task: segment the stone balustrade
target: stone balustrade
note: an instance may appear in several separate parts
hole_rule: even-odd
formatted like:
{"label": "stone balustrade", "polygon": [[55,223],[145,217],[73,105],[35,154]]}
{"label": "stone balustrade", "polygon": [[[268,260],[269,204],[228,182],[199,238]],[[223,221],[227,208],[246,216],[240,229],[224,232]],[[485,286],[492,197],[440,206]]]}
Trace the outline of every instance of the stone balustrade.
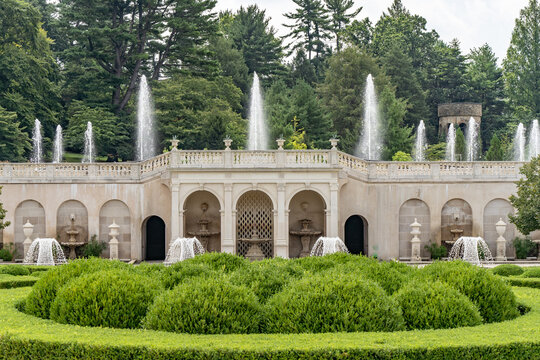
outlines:
{"label": "stone balustrade", "polygon": [[177,149],[142,162],[108,163],[83,164],[79,163],[62,163],[58,164],[46,163],[35,164],[31,163],[0,163],[0,183],[53,182],[79,181],[84,182],[107,182],[111,180],[131,181],[136,182],[142,179],[158,176],[169,169],[241,169],[245,168],[304,169],[341,169],[350,175],[366,181],[383,182],[408,182],[412,181],[425,182],[464,181],[515,181],[520,178],[519,169],[523,163],[517,162],[398,162],[366,161],[336,150],[283,150],[261,151],[222,150],[181,151]]}

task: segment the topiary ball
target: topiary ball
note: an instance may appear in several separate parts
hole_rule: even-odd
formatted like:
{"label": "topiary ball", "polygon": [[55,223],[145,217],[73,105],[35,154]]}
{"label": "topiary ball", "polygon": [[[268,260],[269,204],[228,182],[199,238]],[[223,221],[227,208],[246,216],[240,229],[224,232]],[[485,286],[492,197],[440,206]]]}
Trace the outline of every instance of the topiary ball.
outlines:
{"label": "topiary ball", "polygon": [[337,276],[329,273],[311,276],[307,276],[302,279],[292,283],[281,292],[272,297],[268,302],[265,330],[270,333],[311,333],[334,332],[385,331],[392,331],[404,329],[404,324],[400,309],[395,300],[391,299],[380,286],[371,280],[363,279],[355,274]]}
{"label": "topiary ball", "polygon": [[410,330],[419,329],[436,329],[453,328],[465,326],[473,326],[482,324],[482,318],[476,306],[472,303],[470,299],[450,286],[439,281],[432,282],[430,281],[426,282],[412,281],[399,290],[393,297],[397,302],[401,308],[406,327]]}
{"label": "topiary ball", "polygon": [[435,280],[441,280],[467,296],[478,308],[483,319],[487,323],[503,321],[513,319],[519,315],[515,296],[510,287],[506,284],[504,280],[494,275],[488,270],[460,261],[453,261],[441,262],[439,261],[425,267],[417,273],[420,278]]}
{"label": "topiary ball", "polygon": [[71,281],[59,290],[55,300],[51,307],[50,315],[51,319],[58,322],[83,326],[94,326],[118,328],[139,328],[148,308],[159,291],[160,287],[148,277],[124,270],[108,270],[84,275]]}
{"label": "topiary ball", "polygon": [[217,272],[211,268],[207,263],[195,263],[187,261],[182,261],[165,268],[160,275],[161,281],[165,289],[171,289],[183,282],[189,279],[196,278],[200,278],[200,281],[206,281],[203,279],[214,276],[217,276]]}
{"label": "topiary ball", "polygon": [[503,264],[497,266],[492,269],[493,274],[499,275],[502,276],[515,276],[523,274],[524,270],[523,268],[517,265],[513,264]]}
{"label": "topiary ball", "polygon": [[236,270],[242,267],[249,265],[249,261],[243,257],[227,253],[210,252],[205,254],[196,256],[193,258],[182,261],[182,263],[191,264],[204,264],[209,266],[212,270],[224,273],[228,273]]}
{"label": "topiary ball", "polygon": [[211,334],[254,333],[258,332],[262,309],[255,294],[246,287],[233,285],[221,277],[199,281],[195,279],[189,280],[166,292],[157,298],[149,310],[144,323],[145,328],[172,332],[196,334]]}
{"label": "topiary ball", "polygon": [[522,277],[529,278],[540,278],[540,267],[529,267],[523,272]]}

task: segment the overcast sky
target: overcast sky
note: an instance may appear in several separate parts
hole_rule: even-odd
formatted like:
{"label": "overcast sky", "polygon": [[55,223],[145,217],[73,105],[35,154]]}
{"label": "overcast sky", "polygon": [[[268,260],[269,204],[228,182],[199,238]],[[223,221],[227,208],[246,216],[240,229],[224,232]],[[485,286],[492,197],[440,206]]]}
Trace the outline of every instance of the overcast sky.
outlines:
{"label": "overcast sky", "polygon": [[[493,49],[498,58],[500,63],[505,56],[510,40],[515,21],[519,15],[519,11],[528,4],[528,0],[402,0],[404,6],[414,14],[422,15],[427,21],[427,28],[436,30],[443,40],[447,42],[455,38],[459,39],[463,53],[468,53],[471,48],[479,47],[487,42]],[[271,23],[278,31],[278,35],[284,35],[288,31],[282,25],[287,19],[283,17],[283,13],[294,11],[295,5],[292,0],[218,0],[217,6],[218,10],[231,9],[235,10],[242,6],[256,4],[261,8],[266,9],[266,14],[272,18]],[[356,0],[355,3],[363,8],[357,18],[369,17],[374,24],[381,15],[391,4],[393,0]]]}

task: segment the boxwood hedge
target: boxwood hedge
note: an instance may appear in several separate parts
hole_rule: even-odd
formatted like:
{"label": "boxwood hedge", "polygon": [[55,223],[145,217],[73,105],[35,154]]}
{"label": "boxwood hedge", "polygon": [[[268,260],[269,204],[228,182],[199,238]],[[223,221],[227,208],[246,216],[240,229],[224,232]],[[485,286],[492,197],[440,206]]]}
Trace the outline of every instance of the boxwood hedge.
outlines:
{"label": "boxwood hedge", "polygon": [[512,276],[519,275],[523,274],[524,271],[522,267],[514,264],[502,264],[493,268],[492,271],[494,274],[502,276]]}

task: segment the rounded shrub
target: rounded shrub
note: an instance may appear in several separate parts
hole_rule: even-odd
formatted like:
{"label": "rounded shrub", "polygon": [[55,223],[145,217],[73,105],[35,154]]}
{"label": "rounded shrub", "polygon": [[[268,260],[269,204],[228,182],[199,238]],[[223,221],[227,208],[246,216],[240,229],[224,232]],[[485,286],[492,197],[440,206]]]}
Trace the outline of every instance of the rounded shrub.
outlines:
{"label": "rounded shrub", "polygon": [[404,330],[404,324],[400,309],[395,300],[389,297],[379,285],[372,281],[353,275],[335,276],[331,273],[303,277],[289,286],[268,300],[265,329],[269,333],[311,333],[334,332],[388,331]]}
{"label": "rounded shrub", "polygon": [[121,262],[95,258],[83,259],[73,261],[68,264],[55,267],[45,273],[34,285],[29,295],[26,300],[25,310],[29,314],[43,318],[49,318],[50,308],[56,296],[58,290],[70,280],[87,273],[91,273],[102,270],[111,269],[133,269],[129,265]]}
{"label": "rounded shrub", "polygon": [[340,252],[323,256],[311,256],[293,260],[296,264],[308,272],[315,273],[323,272],[331,269],[337,266],[345,264],[353,264],[376,263],[376,260],[363,256],[355,255]]}
{"label": "rounded shrub", "polygon": [[207,263],[196,263],[185,261],[183,261],[164,268],[160,275],[162,283],[165,289],[171,289],[183,282],[189,279],[196,278],[202,279],[217,275],[217,272],[212,269]]}
{"label": "rounded shrub", "polygon": [[25,275],[30,275],[30,271],[27,267],[20,265],[0,265],[0,274],[6,274],[18,276]]}
{"label": "rounded shrub", "polygon": [[497,266],[492,269],[493,274],[499,275],[502,276],[515,276],[523,274],[524,271],[523,268],[517,265],[513,264],[503,264]]}
{"label": "rounded shrub", "polygon": [[242,285],[251,288],[261,303],[265,303],[271,296],[281,291],[283,287],[289,283],[293,279],[300,277],[303,273],[302,268],[287,265],[292,262],[284,260],[282,261],[271,259],[251,263],[249,266],[243,267],[231,273],[229,278],[230,282],[236,285]]}
{"label": "rounded shrub", "polygon": [[522,276],[526,278],[540,278],[540,267],[528,267],[524,272]]}
{"label": "rounded shrub", "polygon": [[448,262],[436,262],[421,269],[417,273],[420,278],[435,280],[441,280],[467,296],[478,308],[483,319],[487,323],[503,321],[513,319],[519,315],[515,296],[510,287],[506,284],[504,280],[494,275],[488,270],[460,261],[450,261]]}
{"label": "rounded shrub", "polygon": [[140,326],[152,301],[159,291],[160,287],[148,277],[124,270],[107,270],[92,273],[73,279],[60,289],[51,307],[50,314],[51,319],[58,322],[83,326],[94,326],[120,328],[136,328]]}
{"label": "rounded shrub", "polygon": [[412,281],[407,284],[393,296],[401,308],[406,327],[410,330],[417,329],[436,329],[453,328],[465,326],[473,326],[482,324],[482,318],[477,308],[468,297],[446,284],[439,281],[427,281],[422,282],[416,281]]}
{"label": "rounded shrub", "polygon": [[213,270],[217,271],[221,273],[228,273],[236,270],[249,264],[249,261],[243,257],[227,253],[222,253],[210,252],[202,255],[198,255],[191,259],[186,260],[182,261],[189,264],[204,264],[209,266]]}
{"label": "rounded shrub", "polygon": [[150,308],[143,325],[148,329],[161,330],[181,333],[200,334],[220,334],[243,333],[258,333],[262,309],[254,293],[247,287],[233,285],[222,277],[208,279],[204,282],[193,279],[180,284],[172,290],[167,291],[158,297]]}

